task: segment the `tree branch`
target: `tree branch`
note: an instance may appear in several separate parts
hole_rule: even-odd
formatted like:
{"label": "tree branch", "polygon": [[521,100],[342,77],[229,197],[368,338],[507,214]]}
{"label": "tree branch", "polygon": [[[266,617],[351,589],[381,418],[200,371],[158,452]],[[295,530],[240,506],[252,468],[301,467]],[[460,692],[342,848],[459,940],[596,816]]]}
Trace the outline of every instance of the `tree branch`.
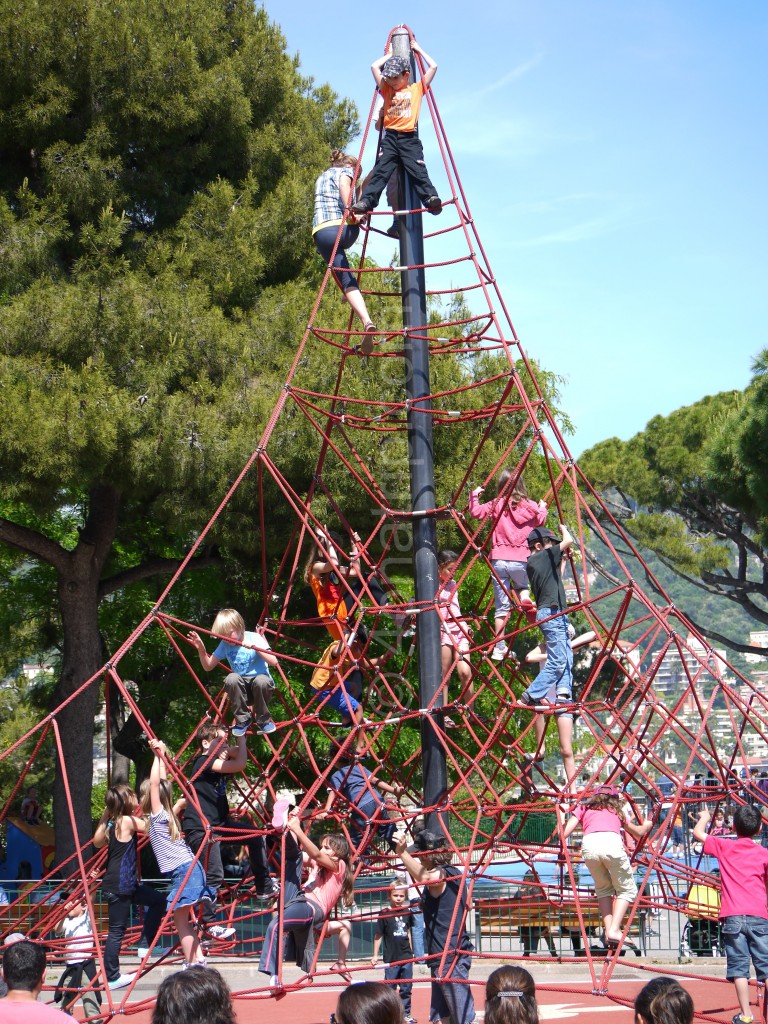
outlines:
{"label": "tree branch", "polygon": [[[151,558],[136,566],[123,570],[100,582],[98,592],[99,600],[130,584],[159,575],[172,575],[183,562],[183,558],[175,559],[157,557]],[[190,563],[189,569],[201,568],[220,563],[221,559],[217,546],[211,546],[206,548],[195,558]]]}
{"label": "tree branch", "polygon": [[59,544],[37,531],[4,518],[0,518],[0,541],[55,568],[60,572],[64,569],[69,553]]}

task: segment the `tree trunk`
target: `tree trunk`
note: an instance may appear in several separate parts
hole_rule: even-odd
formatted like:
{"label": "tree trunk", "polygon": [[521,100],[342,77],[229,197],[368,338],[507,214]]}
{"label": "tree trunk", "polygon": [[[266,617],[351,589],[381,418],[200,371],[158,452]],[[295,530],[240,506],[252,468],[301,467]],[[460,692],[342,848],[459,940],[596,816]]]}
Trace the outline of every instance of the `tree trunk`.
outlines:
{"label": "tree trunk", "polygon": [[[91,490],[87,519],[76,547],[58,567],[58,591],[63,633],[63,658],[61,678],[54,697],[53,710],[60,729],[61,750],[57,752],[56,776],[54,782],[53,809],[57,864],[65,861],[78,847],[90,841],[92,825],[91,810],[94,722],[100,703],[101,678],[97,677],[79,696],[57,711],[57,707],[80,688],[104,664],[98,617],[100,578],[116,532],[119,496],[114,489],[102,486]],[[65,776],[70,790],[71,809],[67,798]],[[76,869],[74,862],[65,872]]]}

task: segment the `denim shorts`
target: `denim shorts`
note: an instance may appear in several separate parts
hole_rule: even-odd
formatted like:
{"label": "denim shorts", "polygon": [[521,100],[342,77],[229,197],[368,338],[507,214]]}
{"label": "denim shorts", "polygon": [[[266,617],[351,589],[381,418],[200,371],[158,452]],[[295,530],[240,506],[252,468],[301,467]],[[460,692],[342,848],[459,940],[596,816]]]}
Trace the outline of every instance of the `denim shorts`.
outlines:
{"label": "denim shorts", "polygon": [[732,915],[721,920],[722,928],[721,933],[725,944],[727,964],[726,976],[727,980],[750,977],[750,957],[754,965],[757,981],[765,981],[768,977],[768,918],[746,915]]}
{"label": "denim shorts", "polygon": [[171,876],[171,888],[167,897],[167,908],[171,907],[176,896],[180,892],[175,907],[192,906],[204,899],[212,899],[215,894],[208,888],[205,872],[199,862],[195,863],[190,873],[190,862],[189,862],[174,869]]}

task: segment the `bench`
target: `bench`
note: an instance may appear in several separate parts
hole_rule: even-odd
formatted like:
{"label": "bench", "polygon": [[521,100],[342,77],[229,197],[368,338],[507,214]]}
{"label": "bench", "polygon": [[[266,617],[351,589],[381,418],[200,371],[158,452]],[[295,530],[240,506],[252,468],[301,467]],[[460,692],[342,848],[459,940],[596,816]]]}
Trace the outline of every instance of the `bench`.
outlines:
{"label": "bench", "polygon": [[[548,943],[554,935],[567,936],[572,940],[577,956],[580,951],[581,925],[575,902],[560,902],[540,896],[527,897],[481,898],[474,899],[475,921],[475,947],[481,951],[483,936],[509,936],[521,933],[521,929],[538,929]],[[644,955],[646,951],[647,911],[641,909],[635,916],[624,943],[638,955]],[[581,916],[586,930],[599,932],[603,930],[596,897],[587,897],[580,901]],[[639,947],[632,941],[632,937],[639,939]]]}

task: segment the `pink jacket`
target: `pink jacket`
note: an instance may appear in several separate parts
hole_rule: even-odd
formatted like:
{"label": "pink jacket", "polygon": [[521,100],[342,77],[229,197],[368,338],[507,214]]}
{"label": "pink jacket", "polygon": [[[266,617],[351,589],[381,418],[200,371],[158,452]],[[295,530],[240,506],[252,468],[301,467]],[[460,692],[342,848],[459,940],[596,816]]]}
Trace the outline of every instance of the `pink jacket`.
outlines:
{"label": "pink jacket", "polygon": [[512,505],[507,498],[497,498],[485,503],[480,503],[477,494],[473,491],[470,495],[469,508],[470,513],[474,518],[484,519],[493,518],[491,558],[511,561],[526,562],[529,554],[527,539],[529,533],[533,528],[544,524],[547,516],[547,507],[543,501],[536,503],[529,499],[522,499],[518,504]]}

